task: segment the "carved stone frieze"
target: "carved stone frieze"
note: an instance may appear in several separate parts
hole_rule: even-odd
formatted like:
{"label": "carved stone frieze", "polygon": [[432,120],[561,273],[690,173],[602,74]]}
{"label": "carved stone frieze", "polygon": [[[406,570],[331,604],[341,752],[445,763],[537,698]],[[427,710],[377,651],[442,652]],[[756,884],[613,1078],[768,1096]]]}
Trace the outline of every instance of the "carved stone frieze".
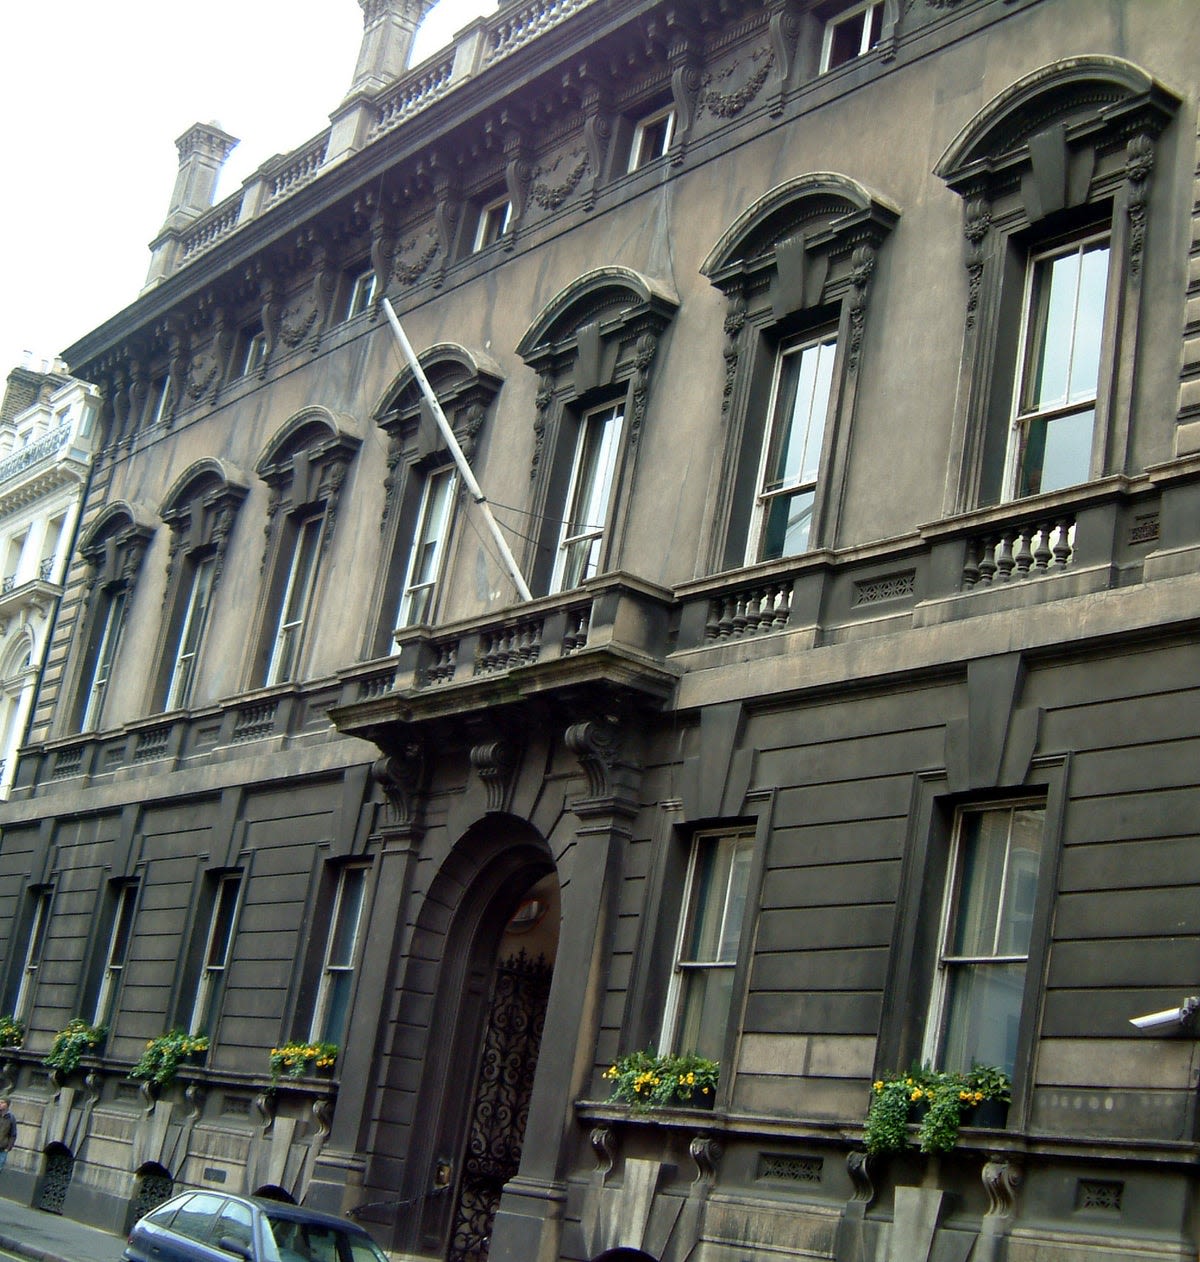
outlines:
{"label": "carved stone frieze", "polygon": [[756,100],[763,88],[775,64],[775,54],[771,47],[763,47],[754,51],[750,56],[751,71],[737,87],[730,85],[746,73],[742,63],[736,61],[719,73],[711,72],[704,76],[699,108],[723,119],[733,119]]}
{"label": "carved stone frieze", "polygon": [[980,197],[968,199],[964,205],[964,236],[967,242],[966,263],[968,274],[968,296],[966,312],[966,326],[969,330],[975,323],[981,290],[984,267],[985,243],[992,221],[991,208],[987,201]]}
{"label": "carved stone frieze", "polygon": [[543,373],[539,380],[539,387],[535,397],[534,446],[531,460],[530,477],[531,482],[537,477],[544,446],[548,415],[554,396],[554,376],[550,373]]}
{"label": "carved stone frieze", "polygon": [[848,300],[850,327],[847,354],[847,370],[852,373],[857,370],[861,353],[865,321],[869,283],[875,267],[876,251],[872,246],[864,244],[854,248],[851,264],[851,290]]}
{"label": "carved stone frieze", "polygon": [[220,363],[213,347],[193,357],[191,361],[186,391],[189,398],[197,402],[212,391],[220,377]]}
{"label": "carved stone frieze", "polygon": [[1125,178],[1128,184],[1127,212],[1130,222],[1129,256],[1129,268],[1132,275],[1137,276],[1141,269],[1144,248],[1148,186],[1154,163],[1154,145],[1151,137],[1143,133],[1130,138],[1126,146]]}
{"label": "carved stone frieze", "polygon": [[727,417],[731,402],[741,350],[742,332],[746,322],[747,303],[743,293],[735,291],[728,295],[723,327],[725,338],[723,353],[725,364],[722,404],[722,417]]}
{"label": "carved stone frieze", "polygon": [[391,273],[393,278],[406,285],[414,284],[423,277],[437,256],[441,247],[436,226],[431,225],[405,239],[398,244],[394,254]]}
{"label": "carved stone frieze", "polygon": [[558,209],[575,191],[589,169],[589,157],[585,147],[576,148],[534,168],[530,190],[530,200],[543,210],[552,211]]}
{"label": "carved stone frieze", "polygon": [[631,385],[632,414],[630,428],[630,450],[636,451],[645,415],[650,385],[650,368],[658,346],[658,339],[653,333],[645,332],[638,336],[635,353],[635,370]]}
{"label": "carved stone frieze", "polygon": [[315,294],[310,290],[296,297],[281,310],[279,325],[279,340],[290,349],[294,349],[301,344],[312,330],[317,320],[318,308]]}

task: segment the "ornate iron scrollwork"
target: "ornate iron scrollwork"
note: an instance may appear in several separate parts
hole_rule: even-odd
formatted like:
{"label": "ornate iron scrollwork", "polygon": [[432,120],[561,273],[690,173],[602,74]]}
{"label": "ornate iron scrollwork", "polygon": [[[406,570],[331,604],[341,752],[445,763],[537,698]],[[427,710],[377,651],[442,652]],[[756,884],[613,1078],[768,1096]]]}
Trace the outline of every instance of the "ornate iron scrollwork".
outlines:
{"label": "ornate iron scrollwork", "polygon": [[523,952],[497,965],[495,989],[485,1039],[447,1262],[485,1262],[488,1251],[491,1229],[504,1184],[517,1173],[544,1024],[552,969],[542,956],[532,960]]}

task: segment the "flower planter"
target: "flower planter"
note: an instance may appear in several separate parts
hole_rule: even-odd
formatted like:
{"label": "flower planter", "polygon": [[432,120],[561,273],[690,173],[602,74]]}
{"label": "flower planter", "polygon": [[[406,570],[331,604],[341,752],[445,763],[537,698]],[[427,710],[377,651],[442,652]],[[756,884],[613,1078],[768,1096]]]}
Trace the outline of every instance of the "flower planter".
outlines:
{"label": "flower planter", "polygon": [[992,1129],[1006,1129],[1010,1103],[996,1099],[987,1099],[964,1114],[962,1124],[969,1127]]}

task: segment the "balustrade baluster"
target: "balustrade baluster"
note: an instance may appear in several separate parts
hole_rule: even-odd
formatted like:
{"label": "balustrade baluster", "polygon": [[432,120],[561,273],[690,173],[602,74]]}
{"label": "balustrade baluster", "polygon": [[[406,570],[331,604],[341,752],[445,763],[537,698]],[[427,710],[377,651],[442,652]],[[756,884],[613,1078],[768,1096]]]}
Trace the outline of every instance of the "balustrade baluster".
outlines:
{"label": "balustrade baluster", "polygon": [[995,557],[995,550],[999,542],[994,536],[986,536],[980,541],[981,552],[978,566],[979,572],[979,581],[981,585],[990,585],[996,572],[997,568]]}

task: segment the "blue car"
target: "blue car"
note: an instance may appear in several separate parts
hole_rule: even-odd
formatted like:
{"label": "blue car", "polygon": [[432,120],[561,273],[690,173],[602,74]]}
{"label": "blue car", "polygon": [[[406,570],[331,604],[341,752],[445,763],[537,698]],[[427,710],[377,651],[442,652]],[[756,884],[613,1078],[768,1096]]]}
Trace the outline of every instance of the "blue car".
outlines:
{"label": "blue car", "polygon": [[345,1219],[277,1201],[239,1197],[206,1191],[193,1191],[176,1196],[140,1219],[132,1229],[123,1256],[126,1262],[229,1262],[233,1258],[246,1262],[388,1262],[382,1252],[362,1227]]}

